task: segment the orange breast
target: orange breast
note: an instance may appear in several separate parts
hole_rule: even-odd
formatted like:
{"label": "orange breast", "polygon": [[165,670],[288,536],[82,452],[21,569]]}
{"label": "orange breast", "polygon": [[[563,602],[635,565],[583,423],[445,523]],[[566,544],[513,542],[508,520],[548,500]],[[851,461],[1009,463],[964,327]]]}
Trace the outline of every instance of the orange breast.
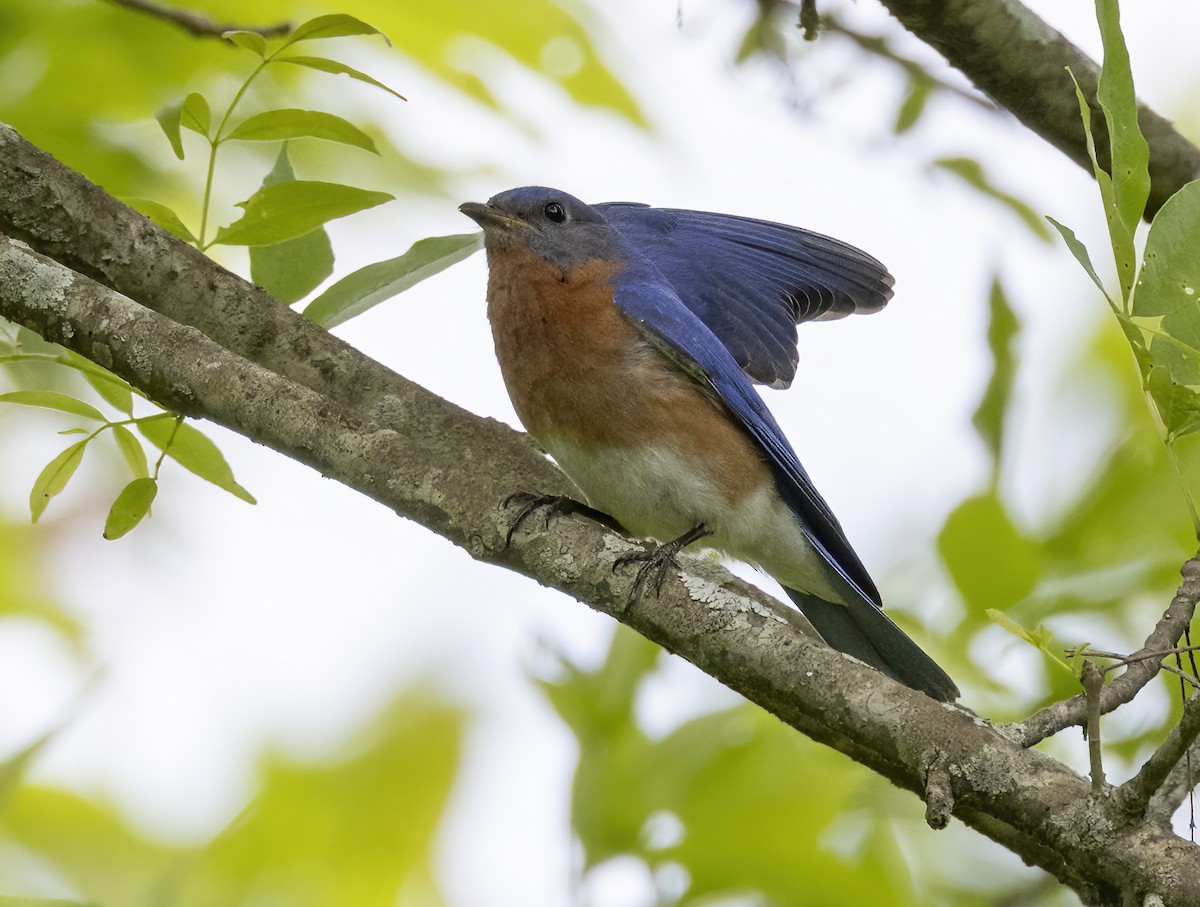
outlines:
{"label": "orange breast", "polygon": [[594,261],[564,273],[526,249],[506,249],[489,255],[488,313],[501,370],[517,414],[526,428],[548,448],[556,438],[580,448],[638,448],[662,445],[707,473],[732,504],[771,479],[759,449],[721,404],[690,379],[675,371],[624,317],[612,299],[612,280],[620,268],[610,263]]}

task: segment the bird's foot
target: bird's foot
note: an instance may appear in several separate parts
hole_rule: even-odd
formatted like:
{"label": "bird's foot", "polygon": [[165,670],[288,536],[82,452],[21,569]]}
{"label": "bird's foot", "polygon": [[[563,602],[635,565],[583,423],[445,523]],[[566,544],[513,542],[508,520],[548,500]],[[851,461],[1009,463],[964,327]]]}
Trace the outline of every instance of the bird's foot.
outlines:
{"label": "bird's foot", "polygon": [[544,520],[543,531],[548,530],[551,518],[554,514],[575,515],[583,516],[620,533],[624,533],[623,527],[612,517],[583,503],[563,495],[543,495],[526,492],[517,492],[507,498],[503,505],[506,509],[515,506],[519,508],[506,535],[506,547],[511,545],[513,536],[529,517],[538,511],[544,511]]}
{"label": "bird's foot", "polygon": [[631,601],[638,598],[647,582],[651,582],[656,597],[661,593],[661,587],[668,573],[677,566],[676,561],[677,554],[688,545],[697,540],[711,534],[711,530],[700,524],[674,540],[657,546],[649,550],[641,550],[620,556],[613,563],[612,572],[628,564],[641,563],[629,595]]}

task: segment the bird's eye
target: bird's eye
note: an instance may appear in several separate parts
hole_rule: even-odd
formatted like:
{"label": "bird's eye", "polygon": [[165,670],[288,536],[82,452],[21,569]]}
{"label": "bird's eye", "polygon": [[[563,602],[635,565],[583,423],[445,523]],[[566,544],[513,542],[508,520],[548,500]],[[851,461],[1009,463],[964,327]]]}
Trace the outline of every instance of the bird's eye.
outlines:
{"label": "bird's eye", "polygon": [[560,203],[556,202],[550,202],[544,206],[543,212],[548,220],[561,224],[567,219],[566,211]]}

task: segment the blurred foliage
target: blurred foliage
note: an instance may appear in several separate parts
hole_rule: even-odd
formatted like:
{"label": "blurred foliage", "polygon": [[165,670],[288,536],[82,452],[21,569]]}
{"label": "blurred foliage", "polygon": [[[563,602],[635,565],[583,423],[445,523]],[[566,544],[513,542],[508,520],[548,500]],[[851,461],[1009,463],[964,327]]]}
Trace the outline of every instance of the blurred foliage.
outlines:
{"label": "blurred foliage", "polygon": [[[6,0],[0,7],[0,117],[32,141],[116,195],[157,198],[179,191],[177,176],[167,159],[145,154],[118,125],[139,121],[185,93],[228,84],[228,78],[244,72],[246,53],[221,40],[195,38],[173,25],[100,0]],[[644,122],[639,107],[596,50],[587,24],[551,0],[523,0],[518,4],[499,5],[483,0],[456,3],[453,17],[435,0],[393,3],[388,0],[342,0],[336,11],[362,18],[393,38],[396,50],[444,83],[490,106],[508,112],[470,66],[478,51],[468,39],[484,41],[563,87],[579,103],[606,107],[636,122]],[[257,0],[251,6],[237,0],[208,0],[187,5],[207,14],[215,21],[251,26],[300,21],[309,11],[292,0]],[[439,191],[445,171],[406,159],[376,128],[370,132],[380,146],[389,148],[387,173],[413,191]],[[326,79],[298,70],[276,76],[285,81]]]}
{"label": "blurred foliage", "polygon": [[726,897],[757,895],[772,904],[829,904],[876,901],[886,892],[889,904],[917,904],[905,864],[884,816],[868,812],[850,847],[836,846],[832,840],[846,815],[867,807],[880,780],[864,772],[846,771],[844,758],[798,735],[754,706],[741,705],[685,722],[660,739],[651,739],[638,724],[635,707],[639,688],[657,662],[661,650],[629,630],[619,627],[604,665],[590,672],[564,662],[561,678],[543,686],[559,715],[581,742],[572,798],[574,828],[584,849],[584,873],[619,855],[632,855],[643,861],[660,881],[659,904],[696,904]]}
{"label": "blurred foliage", "polygon": [[[80,645],[81,628],[75,619],[62,610],[45,585],[46,567],[41,550],[45,539],[35,532],[27,519],[10,520],[8,516],[0,511],[0,633],[5,618],[20,617],[32,617],[46,622],[74,646]],[[5,428],[0,415],[0,433]]]}
{"label": "blurred foliage", "polygon": [[[300,761],[277,754],[265,758],[260,771],[259,792],[243,813],[209,843],[194,847],[163,845],[131,827],[110,804],[63,790],[32,784],[11,785],[0,801],[0,843],[7,861],[0,879],[0,894],[26,872],[51,894],[69,890],[76,901],[125,907],[284,904],[294,907],[385,907],[442,904],[432,877],[433,842],[459,765],[465,715],[430,693],[414,691],[398,699],[349,744],[326,761]],[[25,765],[27,752],[0,766],[0,779]],[[19,894],[42,895],[36,888]]]}
{"label": "blurred foliage", "polygon": [[655,905],[797,905],[820,907],[852,903],[899,905],[1055,905],[1076,903],[1073,896],[1035,874],[991,867],[983,851],[987,843],[961,828],[932,837],[923,821],[918,801],[834,752],[800,735],[754,706],[744,703],[687,720],[659,735],[648,734],[639,718],[641,696],[668,656],[629,629],[618,626],[605,661],[591,671],[564,660],[542,687],[561,719],[580,742],[580,756],[572,791],[572,824],[583,850],[582,887],[619,858],[634,858],[655,881]]}

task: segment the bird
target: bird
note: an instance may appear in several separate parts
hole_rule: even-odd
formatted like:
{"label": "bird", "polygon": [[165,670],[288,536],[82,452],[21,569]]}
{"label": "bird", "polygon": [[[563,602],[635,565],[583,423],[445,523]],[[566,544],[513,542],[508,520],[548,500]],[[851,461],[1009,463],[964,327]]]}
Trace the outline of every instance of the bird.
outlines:
{"label": "bird", "polygon": [[[754,385],[784,388],[792,383],[798,368],[797,324],[881,310],[892,296],[893,278],[878,260],[845,242],[800,228],[739,216],[621,202],[589,204],[558,189],[531,185],[498,193],[485,203],[467,202],[458,209],[482,227],[488,266],[487,313],[503,380],[520,422],[587,498],[586,503],[556,501],[568,511],[595,516],[612,527],[662,544],[624,561],[643,560],[632,595],[652,576],[656,589],[679,551],[695,542],[756,566],[778,582],[828,645],[939,701],[952,702],[961,695],[952,678],[884,613],[879,591]],[[531,494],[515,524],[548,499]]]}

